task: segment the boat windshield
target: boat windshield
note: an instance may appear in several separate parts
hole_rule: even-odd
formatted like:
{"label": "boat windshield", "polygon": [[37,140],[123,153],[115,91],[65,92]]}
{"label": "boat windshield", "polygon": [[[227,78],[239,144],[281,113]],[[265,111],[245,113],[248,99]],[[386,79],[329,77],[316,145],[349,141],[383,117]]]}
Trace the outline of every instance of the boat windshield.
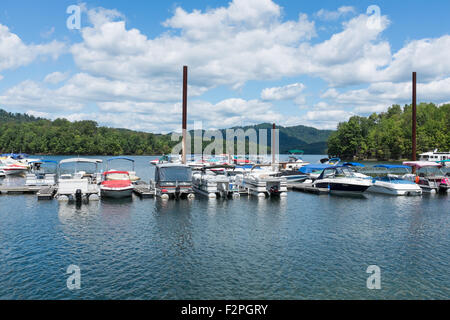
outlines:
{"label": "boat windshield", "polygon": [[423,167],[417,170],[417,175],[421,176],[422,177],[444,176],[445,174],[441,168],[439,167]]}
{"label": "boat windshield", "polygon": [[330,168],[324,169],[323,174],[323,178],[351,178],[356,177],[350,168],[346,167],[338,167],[336,168]]}
{"label": "boat windshield", "polygon": [[178,167],[167,167],[159,168],[157,172],[158,172],[156,179],[158,181],[191,181],[192,177],[191,179],[192,173],[191,168],[187,167],[183,167],[182,166]]}
{"label": "boat windshield", "polygon": [[130,179],[128,174],[122,173],[111,173],[106,175],[106,180],[110,181],[111,180],[128,180]]}

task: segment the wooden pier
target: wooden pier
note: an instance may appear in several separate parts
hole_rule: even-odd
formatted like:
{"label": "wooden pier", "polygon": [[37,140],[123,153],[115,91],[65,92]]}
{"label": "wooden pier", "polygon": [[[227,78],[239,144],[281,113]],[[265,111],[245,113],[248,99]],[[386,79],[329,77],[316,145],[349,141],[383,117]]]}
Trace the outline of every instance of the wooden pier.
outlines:
{"label": "wooden pier", "polygon": [[152,188],[147,184],[139,184],[135,185],[133,190],[135,194],[141,198],[153,198],[155,195],[155,190]]}
{"label": "wooden pier", "polygon": [[38,200],[52,200],[54,197],[56,193],[57,189],[56,187],[43,187],[38,191],[37,196]]}
{"label": "wooden pier", "polygon": [[1,185],[0,188],[0,194],[34,194],[38,192],[42,187],[36,186],[5,186]]}
{"label": "wooden pier", "polygon": [[314,186],[310,183],[298,183],[296,184],[291,184],[287,187],[290,189],[296,191],[304,192],[308,193],[319,194],[325,194],[329,193],[329,192],[328,188],[318,188]]}

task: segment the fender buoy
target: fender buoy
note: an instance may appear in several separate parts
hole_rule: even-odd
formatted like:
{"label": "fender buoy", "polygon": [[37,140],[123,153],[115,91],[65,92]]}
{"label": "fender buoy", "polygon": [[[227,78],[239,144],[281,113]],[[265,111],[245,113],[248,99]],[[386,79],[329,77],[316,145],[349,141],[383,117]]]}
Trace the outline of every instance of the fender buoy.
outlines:
{"label": "fender buoy", "polygon": [[419,184],[420,179],[419,176],[416,176],[415,179],[415,183]]}

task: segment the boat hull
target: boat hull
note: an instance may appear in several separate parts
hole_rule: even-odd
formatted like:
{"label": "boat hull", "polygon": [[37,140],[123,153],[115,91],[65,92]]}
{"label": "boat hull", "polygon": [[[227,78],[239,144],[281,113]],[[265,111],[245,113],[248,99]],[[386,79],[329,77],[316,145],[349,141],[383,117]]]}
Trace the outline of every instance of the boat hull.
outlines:
{"label": "boat hull", "polygon": [[101,197],[118,199],[120,198],[124,198],[131,197],[133,192],[133,187],[121,188],[105,188],[101,187]]}

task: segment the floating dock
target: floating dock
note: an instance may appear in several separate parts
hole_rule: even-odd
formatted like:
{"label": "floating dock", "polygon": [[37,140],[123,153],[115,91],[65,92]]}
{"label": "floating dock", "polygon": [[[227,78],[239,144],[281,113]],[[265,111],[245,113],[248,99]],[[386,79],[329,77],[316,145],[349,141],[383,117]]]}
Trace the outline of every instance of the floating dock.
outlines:
{"label": "floating dock", "polygon": [[151,188],[149,184],[138,184],[134,186],[133,191],[135,194],[141,198],[153,198],[155,195],[155,189]]}
{"label": "floating dock", "polygon": [[288,188],[295,191],[305,192],[307,193],[320,194],[325,194],[329,193],[329,189],[327,188],[318,188],[314,186],[310,183],[298,183],[296,184],[290,184],[289,183]]}
{"label": "floating dock", "polygon": [[38,192],[42,187],[38,186],[5,186],[1,185],[0,188],[0,194],[34,194]]}
{"label": "floating dock", "polygon": [[38,200],[52,200],[54,197],[57,191],[57,188],[55,187],[43,187],[38,191],[37,196]]}

